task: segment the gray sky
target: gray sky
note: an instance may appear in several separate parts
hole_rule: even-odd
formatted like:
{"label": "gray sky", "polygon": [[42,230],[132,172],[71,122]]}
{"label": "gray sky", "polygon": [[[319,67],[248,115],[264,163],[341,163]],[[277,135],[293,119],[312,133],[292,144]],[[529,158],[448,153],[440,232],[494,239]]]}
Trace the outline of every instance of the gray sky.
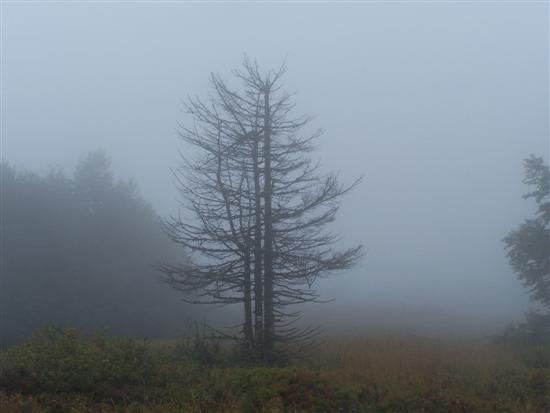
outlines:
{"label": "gray sky", "polygon": [[337,301],[309,311],[341,324],[350,309],[362,309],[367,321],[373,307],[398,309],[395,318],[401,317],[400,310],[465,316],[469,320],[499,321],[520,315],[526,305],[526,296],[508,267],[500,240],[534,209],[522,198],[522,159],[531,153],[549,157],[548,8],[546,3],[483,2],[312,4],[271,4],[97,3],[13,3],[2,5],[2,159],[21,167],[40,172],[55,164],[68,170],[88,151],[101,147],[111,155],[118,175],[136,179],[144,196],[164,215],[175,211],[175,191],[169,168],[177,164],[177,150],[187,149],[176,137],[177,121],[186,122],[178,100],[189,94],[206,96],[210,71],[228,77],[246,53],[266,68],[279,65],[287,56],[286,86],[296,93],[297,111],[317,115],[313,125],[325,129],[318,153],[327,169],[340,171],[345,182],[364,174],[365,182],[345,200],[336,226],[344,235],[344,245],[363,243],[370,250],[361,267],[323,282],[320,290]]}

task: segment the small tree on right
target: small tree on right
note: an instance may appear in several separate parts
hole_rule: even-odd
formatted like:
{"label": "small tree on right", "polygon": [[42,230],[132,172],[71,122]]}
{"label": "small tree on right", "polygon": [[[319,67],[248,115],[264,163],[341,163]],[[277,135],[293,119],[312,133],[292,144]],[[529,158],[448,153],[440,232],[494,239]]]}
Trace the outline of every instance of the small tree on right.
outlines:
{"label": "small tree on right", "polygon": [[506,246],[507,256],[514,272],[521,281],[528,287],[532,299],[543,307],[547,311],[531,310],[526,314],[524,322],[507,328],[502,337],[504,340],[519,344],[542,344],[550,341],[550,202],[550,171],[548,165],[545,165],[543,158],[532,155],[524,161],[524,183],[534,189],[522,198],[533,198],[538,206],[534,217],[524,221],[519,228],[510,232],[503,240]]}
{"label": "small tree on right", "polygon": [[525,174],[523,182],[534,189],[522,197],[526,198],[534,198],[537,205],[535,217],[525,220],[518,229],[511,231],[503,240],[506,245],[508,259],[514,272],[521,281],[528,287],[533,299],[550,310],[550,171],[548,165],[545,165],[543,158],[532,155],[524,161],[524,168]]}

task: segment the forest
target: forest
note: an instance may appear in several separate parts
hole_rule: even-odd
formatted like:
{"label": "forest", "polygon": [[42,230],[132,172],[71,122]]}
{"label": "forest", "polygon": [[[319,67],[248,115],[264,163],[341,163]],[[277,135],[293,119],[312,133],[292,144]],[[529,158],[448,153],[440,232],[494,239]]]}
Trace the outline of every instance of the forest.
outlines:
{"label": "forest", "polygon": [[0,292],[2,345],[7,346],[19,342],[44,326],[56,324],[77,327],[87,331],[109,331],[137,338],[155,337],[180,330],[186,319],[191,320],[191,309],[182,306],[180,298],[165,288],[154,277],[156,265],[163,260],[182,259],[161,231],[159,218],[152,208],[138,193],[134,183],[115,180],[108,157],[103,151],[94,151],[79,161],[71,177],[59,170],[50,170],[45,176],[26,171],[20,171],[6,163],[2,163],[2,288]]}

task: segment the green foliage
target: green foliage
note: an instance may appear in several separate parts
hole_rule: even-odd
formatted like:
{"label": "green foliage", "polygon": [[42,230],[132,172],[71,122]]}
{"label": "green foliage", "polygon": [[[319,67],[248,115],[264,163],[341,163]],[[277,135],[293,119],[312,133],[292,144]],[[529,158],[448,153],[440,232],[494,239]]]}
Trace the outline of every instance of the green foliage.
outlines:
{"label": "green foliage", "polygon": [[357,393],[353,389],[332,382],[320,373],[303,369],[283,368],[254,368],[235,371],[228,380],[228,389],[235,394],[241,394],[241,407],[243,412],[257,412],[269,406],[284,411],[347,411],[352,408],[359,406]]}
{"label": "green foliage", "polygon": [[50,327],[43,330],[22,345],[10,349],[2,355],[1,361],[2,373],[0,377],[1,387],[26,392],[88,392],[96,390],[101,386],[120,387],[130,385],[142,384],[154,376],[153,365],[145,346],[125,338],[109,338],[102,335],[97,335],[89,339],[83,338],[78,330]]}
{"label": "green foliage", "polygon": [[524,163],[525,174],[524,183],[535,189],[527,194],[523,198],[534,198],[537,205],[536,217],[527,220],[516,230],[510,232],[504,239],[510,264],[519,279],[528,287],[533,299],[550,308],[550,170],[542,158],[531,155]]}

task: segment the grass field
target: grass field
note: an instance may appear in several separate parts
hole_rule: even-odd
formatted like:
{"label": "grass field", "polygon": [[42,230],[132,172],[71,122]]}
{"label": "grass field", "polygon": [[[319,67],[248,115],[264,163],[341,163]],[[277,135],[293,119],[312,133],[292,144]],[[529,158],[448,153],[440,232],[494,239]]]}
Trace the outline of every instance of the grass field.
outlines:
{"label": "grass field", "polygon": [[146,343],[133,342],[125,338],[83,337],[73,330],[50,329],[27,342],[2,354],[2,365],[0,407],[2,412],[317,412],[469,413],[485,412],[542,413],[550,412],[550,349],[543,347],[519,347],[507,346],[485,338],[472,337],[441,339],[383,334],[324,338],[323,343],[305,358],[291,360],[285,367],[268,368],[247,366],[229,348],[212,343],[170,341]]}

